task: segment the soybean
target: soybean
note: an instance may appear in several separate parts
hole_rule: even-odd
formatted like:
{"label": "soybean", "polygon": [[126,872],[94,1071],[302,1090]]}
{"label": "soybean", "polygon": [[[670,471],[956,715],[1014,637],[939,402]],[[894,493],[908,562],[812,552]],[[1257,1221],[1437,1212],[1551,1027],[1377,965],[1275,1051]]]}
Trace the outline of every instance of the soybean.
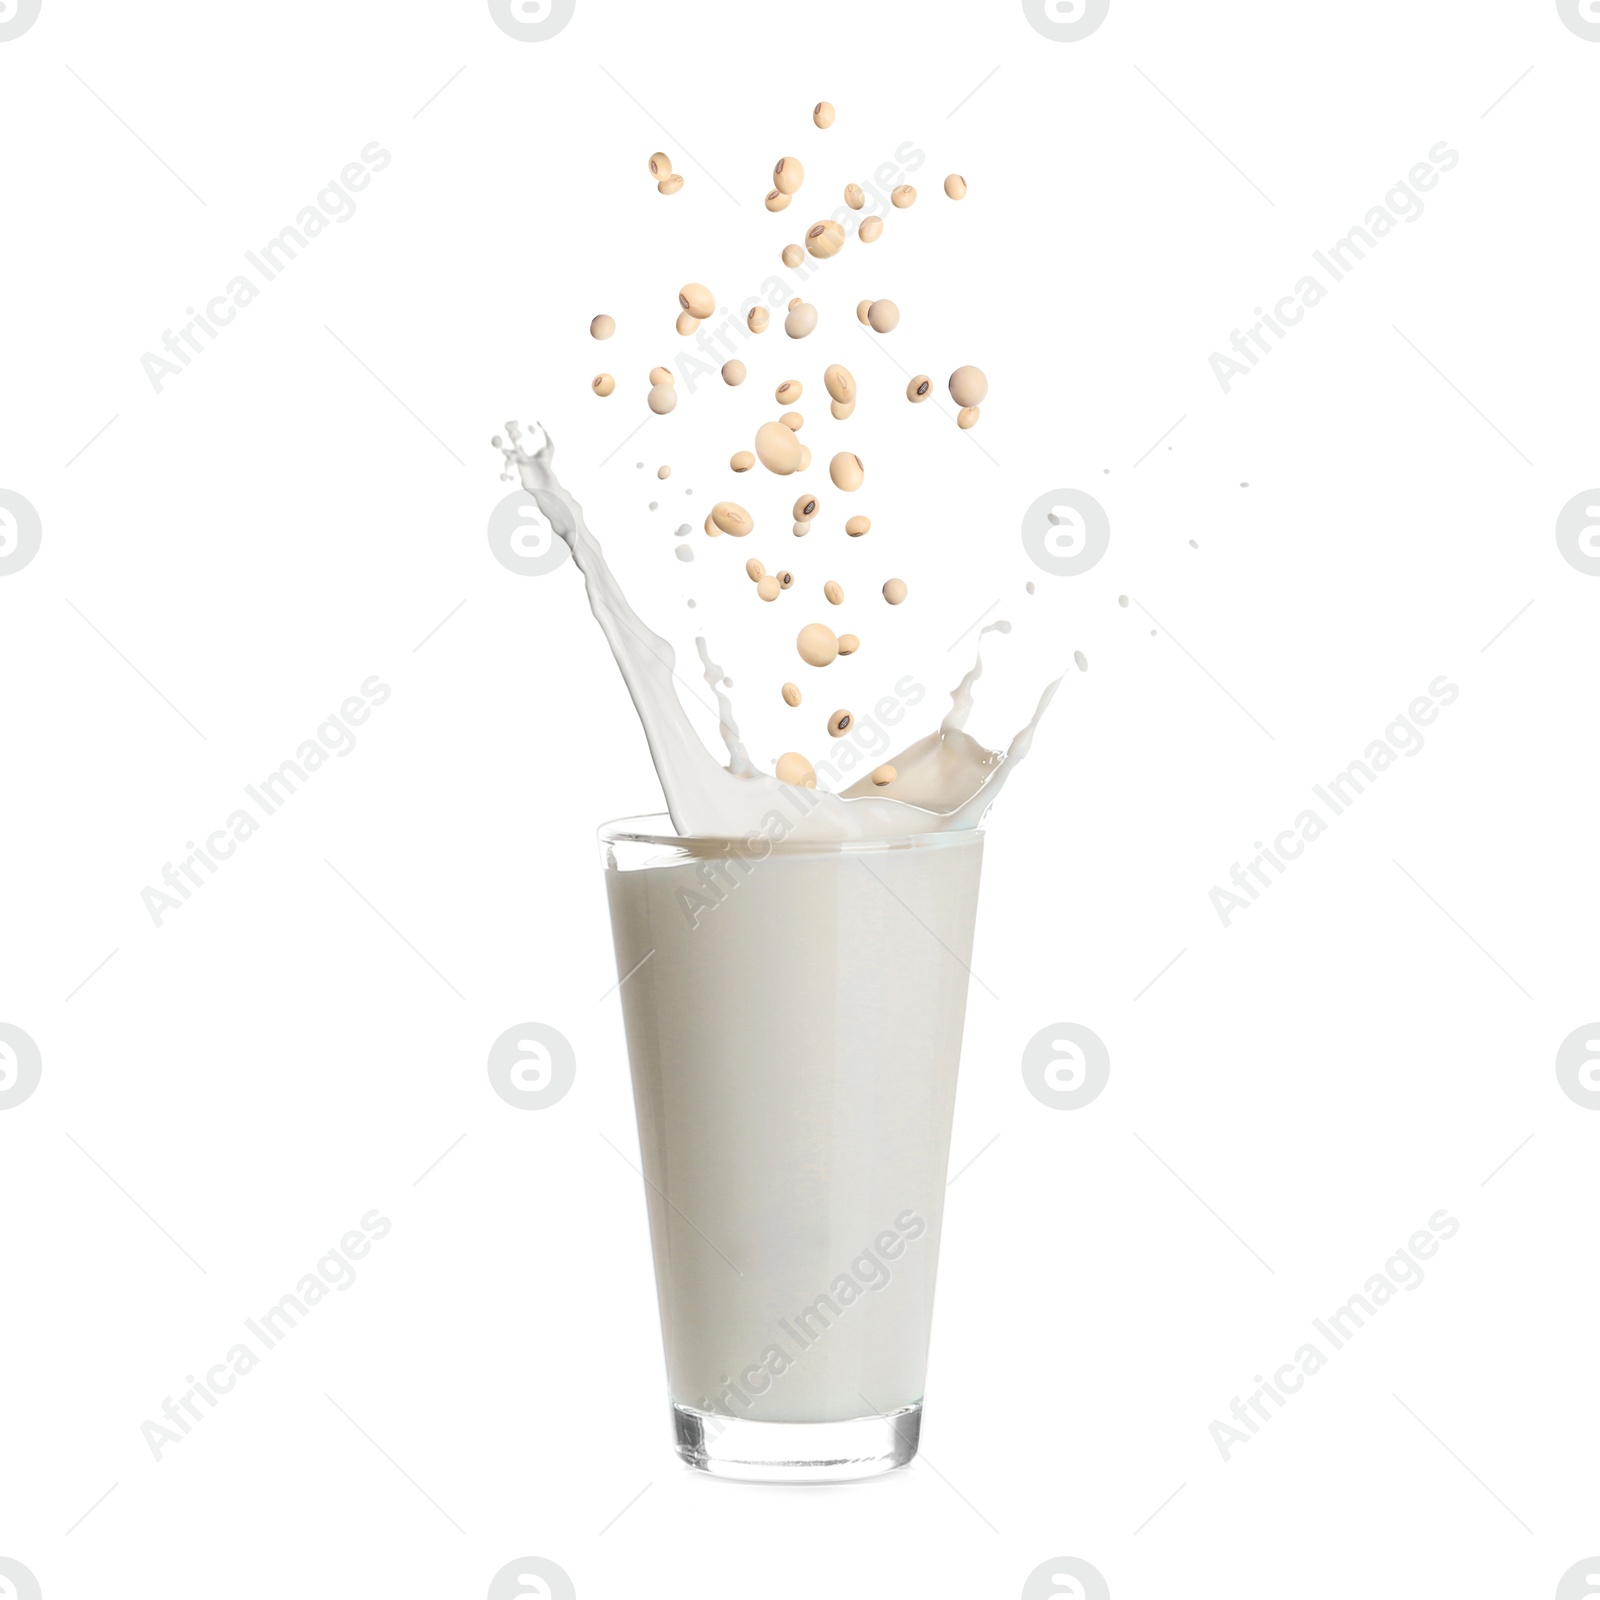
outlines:
{"label": "soybean", "polygon": [[897,327],[900,315],[897,306],[893,301],[884,299],[873,302],[868,314],[868,325],[878,334],[887,334]]}
{"label": "soybean", "polygon": [[675,328],[680,337],[687,337],[695,333],[699,325],[700,319],[685,311],[681,311],[676,319]]}
{"label": "soybean", "polygon": [[729,464],[731,469],[737,473],[748,472],[755,464],[755,456],[750,451],[740,451],[731,455]]}
{"label": "soybean", "polygon": [[745,564],[746,573],[751,580],[758,582],[767,575],[763,564],[759,559],[752,557]]}
{"label": "soybean", "polygon": [[926,375],[917,375],[908,383],[906,391],[907,398],[913,403],[920,403],[927,399],[932,389],[932,379]]}
{"label": "soybean", "polygon": [[957,422],[959,427],[964,430],[970,429],[977,423],[980,414],[978,406],[970,406],[960,410],[957,415]]}
{"label": "soybean", "polygon": [[908,589],[904,581],[897,578],[892,578],[884,583],[882,591],[885,599],[890,605],[899,605],[907,598]]}
{"label": "soybean", "polygon": [[784,700],[790,707],[796,707],[800,705],[802,700],[801,690],[793,682],[785,682],[782,686],[781,693]]}
{"label": "soybean", "polygon": [[792,431],[797,433],[803,428],[804,419],[802,414],[792,410],[783,413],[779,420]]}
{"label": "soybean", "polygon": [[746,536],[753,528],[753,519],[743,507],[733,502],[723,501],[715,504],[710,513],[710,520],[723,532],[738,537]]}
{"label": "soybean", "polygon": [[813,121],[818,128],[825,129],[833,125],[835,118],[835,108],[831,103],[823,101],[817,103],[813,111]]}
{"label": "soybean", "polygon": [[792,196],[775,188],[769,191],[765,198],[765,207],[771,212],[779,212],[786,208],[790,203]]}
{"label": "soybean", "polygon": [[987,377],[980,368],[972,365],[963,365],[951,373],[948,382],[949,393],[959,407],[974,407],[981,404],[987,393]]}
{"label": "soybean", "polygon": [[651,385],[675,385],[674,374],[668,369],[658,366],[651,370],[649,377]]}
{"label": "soybean", "polygon": [[758,582],[756,591],[760,599],[767,602],[775,601],[781,591],[779,581],[771,575],[764,575]]}
{"label": "soybean", "polygon": [[709,317],[716,308],[715,296],[705,285],[691,282],[681,288],[679,294],[679,302],[682,309],[703,320]]}
{"label": "soybean", "polygon": [[590,327],[591,336],[597,340],[605,340],[612,337],[616,327],[615,320],[610,315],[602,314],[594,317],[591,322]]}
{"label": "soybean", "polygon": [[799,654],[806,663],[818,667],[824,667],[832,663],[839,653],[839,639],[825,624],[811,623],[802,628],[797,636],[796,647]]}
{"label": "soybean", "polygon": [[869,325],[869,315],[873,302],[869,299],[865,299],[858,302],[856,313],[859,322],[864,326]]}
{"label": "soybean", "polygon": [[854,413],[855,403],[853,399],[847,402],[835,400],[830,401],[830,412],[835,420],[846,420]]}
{"label": "soybean", "polygon": [[838,651],[841,656],[847,656],[856,652],[859,648],[860,642],[857,636],[847,633],[838,636]]}
{"label": "soybean", "polygon": [[811,462],[812,454],[808,446],[802,444],[800,448],[800,457],[795,471],[803,472],[809,469]]}
{"label": "soybean", "polygon": [[769,325],[770,318],[768,310],[764,307],[759,305],[752,308],[747,317],[747,325],[752,333],[759,334],[765,331]]}
{"label": "soybean", "polygon": [[875,786],[882,787],[892,784],[897,779],[897,769],[891,764],[883,764],[873,770],[871,774],[871,780]]}
{"label": "soybean", "polygon": [[789,311],[786,317],[784,327],[786,333],[790,338],[797,339],[805,337],[817,327],[818,315],[816,307],[802,302]]}
{"label": "soybean", "polygon": [[610,373],[602,373],[593,378],[591,387],[594,393],[602,397],[608,396],[615,390],[615,379]]}
{"label": "soybean", "polygon": [[775,399],[781,404],[789,405],[798,400],[803,392],[803,384],[798,380],[785,380],[778,385],[775,391]]}
{"label": "soybean", "polygon": [[793,432],[781,422],[767,422],[759,428],[755,437],[755,452],[762,465],[778,475],[789,475],[798,469],[802,447]]}
{"label": "soybean", "polygon": [[838,254],[843,247],[846,237],[842,223],[829,219],[812,224],[805,234],[805,248],[816,259],[828,259]]}
{"label": "soybean", "polygon": [[849,518],[845,525],[845,532],[852,537],[859,537],[867,533],[871,526],[870,519],[865,516],[859,515]]}
{"label": "soybean", "polygon": [[675,387],[670,384],[656,384],[650,388],[647,398],[649,409],[656,414],[665,414],[673,410],[677,402]]}
{"label": "soybean", "polygon": [[672,165],[670,157],[663,152],[657,151],[650,156],[648,164],[650,175],[658,180],[672,175]]}
{"label": "soybean", "polygon": [[747,372],[744,363],[736,359],[732,359],[725,363],[720,371],[725,383],[730,386],[738,386],[746,380]]}
{"label": "soybean", "polygon": [[794,786],[816,788],[816,775],[813,766],[805,756],[796,752],[787,752],[779,757],[775,765],[775,775],[780,782]]}
{"label": "soybean", "polygon": [[854,210],[863,209],[865,197],[863,189],[859,184],[852,182],[845,187],[844,198],[847,205]]}
{"label": "soybean", "polygon": [[669,465],[663,465],[658,468],[657,475],[658,479],[664,480],[670,477],[672,469]]}
{"label": "soybean", "polygon": [[794,581],[793,574],[789,571],[780,569],[775,575],[781,589],[787,589],[793,586]]}
{"label": "soybean", "polygon": [[959,200],[964,199],[967,193],[967,186],[963,177],[958,174],[950,174],[945,178],[943,187],[947,196],[953,200]]}
{"label": "soybean", "polygon": [[682,175],[674,174],[661,180],[657,185],[658,192],[663,195],[673,195],[681,191],[685,181]]}
{"label": "soybean", "polygon": [[856,392],[853,377],[847,368],[835,362],[826,368],[823,376],[825,388],[835,401],[846,402],[853,402]]}
{"label": "soybean", "polygon": [[803,494],[796,500],[792,509],[793,519],[798,522],[808,522],[813,519],[817,512],[819,503],[816,497],[810,494]]}
{"label": "soybean", "polygon": [[795,537],[804,537],[809,533],[811,525],[809,521],[797,521],[792,523],[792,532]]}
{"label": "soybean", "polygon": [[778,192],[791,196],[798,191],[804,180],[804,168],[797,158],[785,157],[779,159],[773,170],[773,183]]}
{"label": "soybean", "polygon": [[828,733],[835,738],[841,738],[850,731],[854,724],[853,714],[844,708],[836,711],[830,717],[828,723]]}
{"label": "soybean", "polygon": [[840,584],[830,579],[823,585],[823,591],[826,599],[833,605],[843,604],[844,593]]}
{"label": "soybean", "polygon": [[881,236],[883,229],[883,222],[880,216],[875,215],[865,218],[861,223],[858,230],[858,237],[862,243],[873,243]]}
{"label": "soybean", "polygon": [[784,247],[781,256],[783,264],[791,269],[799,267],[805,259],[805,252],[798,244],[790,243]]}
{"label": "soybean", "polygon": [[915,187],[909,184],[902,184],[893,189],[890,196],[892,204],[897,208],[906,208],[913,205],[918,195]]}
{"label": "soybean", "polygon": [[829,469],[831,479],[835,486],[845,492],[853,492],[861,487],[864,480],[864,466],[856,454],[841,451],[832,458]]}

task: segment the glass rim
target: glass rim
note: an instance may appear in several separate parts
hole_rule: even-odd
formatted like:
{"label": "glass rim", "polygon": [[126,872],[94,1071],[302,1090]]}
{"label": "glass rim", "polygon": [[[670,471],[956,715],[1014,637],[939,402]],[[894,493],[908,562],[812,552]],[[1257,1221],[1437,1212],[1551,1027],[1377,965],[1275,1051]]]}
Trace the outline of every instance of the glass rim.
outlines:
{"label": "glass rim", "polygon": [[770,841],[757,831],[750,835],[682,836],[673,831],[670,815],[662,812],[620,818],[601,824],[596,833],[601,845],[642,845],[694,855],[717,856],[758,843],[765,853],[795,856],[810,854],[827,855],[875,853],[895,849],[949,849],[983,841],[983,828],[946,829],[883,837],[829,839],[807,838]]}

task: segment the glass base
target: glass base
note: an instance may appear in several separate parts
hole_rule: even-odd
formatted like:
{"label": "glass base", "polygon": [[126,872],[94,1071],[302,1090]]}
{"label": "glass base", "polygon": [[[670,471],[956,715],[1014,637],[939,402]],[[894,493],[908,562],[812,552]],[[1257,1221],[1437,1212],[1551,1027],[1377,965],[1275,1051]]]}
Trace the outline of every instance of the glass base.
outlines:
{"label": "glass base", "polygon": [[678,1454],[690,1466],[713,1475],[748,1481],[803,1483],[845,1481],[873,1476],[907,1464],[917,1453],[922,1408],[920,1403],[891,1413],[825,1423],[783,1423],[759,1422],[706,1413],[673,1401],[674,1430]]}

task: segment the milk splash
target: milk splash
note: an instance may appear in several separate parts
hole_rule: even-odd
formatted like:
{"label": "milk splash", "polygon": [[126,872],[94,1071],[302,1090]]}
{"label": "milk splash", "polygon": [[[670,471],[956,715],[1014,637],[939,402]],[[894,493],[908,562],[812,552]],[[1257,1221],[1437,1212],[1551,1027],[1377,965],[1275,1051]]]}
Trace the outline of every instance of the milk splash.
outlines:
{"label": "milk splash", "polygon": [[[964,731],[973,703],[971,690],[982,671],[981,653],[951,695],[952,706],[939,728],[891,759],[897,771],[895,798],[876,793],[867,778],[841,793],[795,788],[757,770],[744,749],[732,708],[703,639],[697,641],[706,679],[716,694],[728,765],[719,764],[697,735],[676,692],[675,651],[634,613],[585,523],[581,507],[553,475],[554,443],[541,426],[542,442],[530,453],[524,446],[522,425],[509,421],[500,449],[556,535],[566,543],[585,582],[591,608],[610,646],[641,721],[675,829],[683,837],[742,838],[758,832],[779,803],[792,815],[799,800],[806,811],[786,832],[795,839],[893,838],[929,832],[976,828],[1010,773],[1029,751],[1037,727],[1061,680],[1045,687],[1033,716],[1003,753],[986,749]],[[1009,632],[1010,623],[996,622],[981,630]]]}

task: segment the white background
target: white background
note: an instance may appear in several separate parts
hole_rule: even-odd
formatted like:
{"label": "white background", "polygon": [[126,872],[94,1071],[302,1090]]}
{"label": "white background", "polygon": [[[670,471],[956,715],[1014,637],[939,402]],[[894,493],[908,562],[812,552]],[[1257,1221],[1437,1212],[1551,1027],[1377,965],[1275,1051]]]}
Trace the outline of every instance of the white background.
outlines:
{"label": "white background", "polygon": [[[38,508],[43,547],[0,587],[1,1018],[38,1042],[43,1081],[0,1125],[0,1547],[57,1600],[76,1595],[478,1594],[516,1556],[557,1561],[583,1596],[1013,1594],[1050,1557],[1091,1561],[1116,1595],[1551,1594],[1594,1547],[1596,1115],[1560,1091],[1554,1052],[1595,1015],[1594,630],[1600,584],[1559,555],[1556,514],[1596,479],[1593,114],[1600,57],[1553,5],[1114,5],[1092,38],[1047,41],[1019,8],[579,4],[558,38],[520,44],[476,6],[45,5],[38,22],[0,49],[5,303],[0,483]],[[539,417],[627,588],[691,670],[696,622],[729,672],[756,758],[827,748],[816,703],[788,713],[775,692],[825,576],[850,590],[861,703],[914,672],[930,727],[992,601],[1018,631],[993,640],[974,732],[1003,742],[1064,662],[1070,672],[1029,762],[991,815],[921,1461],[867,1485],[778,1491],[698,1478],[671,1454],[630,1095],[593,829],[661,802],[641,737],[571,566],[529,579],[495,561],[484,528],[505,488],[487,438],[510,416]],[[784,244],[909,143],[920,200],[811,281],[819,332],[751,341],[744,389],[707,382],[641,431],[646,369],[674,358],[677,285],[756,294]],[[334,1294],[158,1464],[139,1430],[373,1207],[393,1222],[349,1291]],[[1461,1230],[1260,1435],[1224,1462],[1207,1431],[1442,1207]],[[1271,890],[1225,929],[1207,896],[1443,673],[1460,697]],[[139,896],[375,673],[393,694],[333,760],[158,929]],[[1230,395],[1207,362],[1443,140],[1460,164]],[[159,395],[139,361],[375,139],[393,162]],[[794,481],[728,474],[783,377],[805,380],[806,438],[867,460],[863,492],[831,495],[807,543],[787,532]],[[1079,578],[1042,573],[1021,548],[1023,510],[1056,486],[1093,493],[1111,518],[1110,553]],[[574,1089],[548,1111],[513,1110],[488,1084],[488,1045],[527,1020],[559,1028],[578,1054]],[[1082,1111],[1048,1109],[1022,1083],[1023,1045],[1064,1020],[1106,1040],[1110,1086]],[[977,431],[903,399],[904,370],[942,375],[967,360],[992,382]],[[748,553],[796,570],[800,592],[762,607],[737,567]],[[758,518],[744,546],[697,532],[710,501],[732,493]],[[863,396],[850,424],[830,420],[818,380],[828,360],[851,365]],[[773,160],[792,154],[810,175],[787,214],[761,208]],[[858,329],[855,300],[891,295],[904,317],[888,340]],[[660,148],[688,181],[665,200],[644,171]],[[870,597],[892,573],[913,590],[894,614]]]}

